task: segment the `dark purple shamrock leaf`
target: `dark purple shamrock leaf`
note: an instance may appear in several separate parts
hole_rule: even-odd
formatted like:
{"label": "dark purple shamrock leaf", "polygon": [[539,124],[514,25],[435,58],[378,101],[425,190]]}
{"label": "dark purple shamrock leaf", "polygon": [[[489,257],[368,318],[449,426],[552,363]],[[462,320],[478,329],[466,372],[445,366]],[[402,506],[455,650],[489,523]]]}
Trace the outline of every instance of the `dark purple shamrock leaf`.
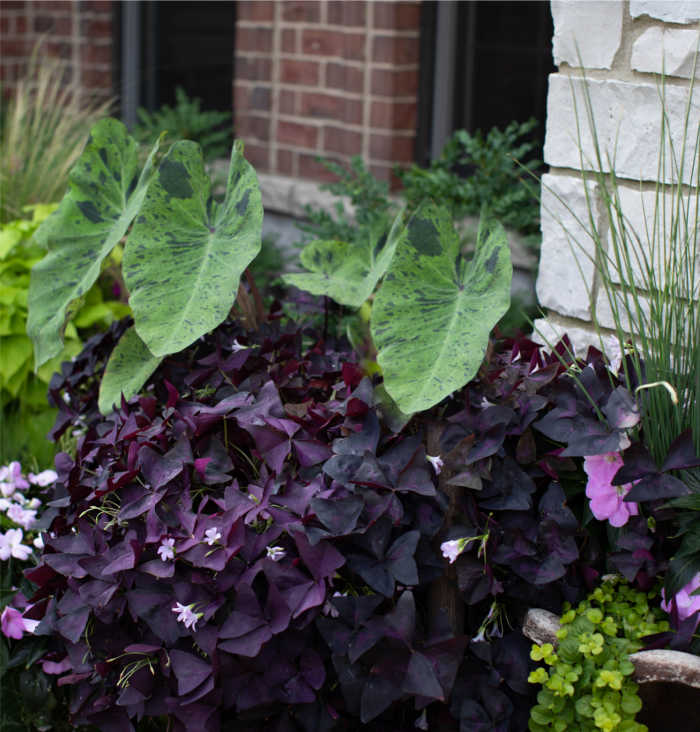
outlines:
{"label": "dark purple shamrock leaf", "polygon": [[298,532],[293,534],[294,540],[298,549],[299,553],[307,568],[316,580],[326,579],[332,577],[338,569],[345,564],[345,559],[343,555],[329,543],[323,540],[312,546],[307,538],[304,534]]}
{"label": "dark purple shamrock leaf", "polygon": [[673,498],[690,494],[691,490],[683,481],[667,473],[655,473],[657,474],[648,475],[635,483],[625,497],[624,501],[639,502],[661,499]]}
{"label": "dark purple shamrock leaf", "polygon": [[610,426],[616,429],[628,429],[637,425],[640,420],[640,416],[639,409],[632,394],[622,386],[618,386],[612,393],[602,409],[603,413],[607,419]]}
{"label": "dark purple shamrock leaf", "polygon": [[55,629],[66,639],[72,643],[77,644],[84,631],[90,614],[90,609],[87,607],[78,607],[70,612],[59,617],[55,625]]}
{"label": "dark purple shamrock leaf", "polygon": [[640,479],[646,476],[660,473],[658,467],[644,444],[640,442],[636,442],[627,449],[622,455],[623,461],[623,466],[618,470],[613,479],[612,485],[623,485]]}
{"label": "dark purple shamrock leaf", "polygon": [[399,598],[394,609],[385,616],[386,626],[391,629],[391,635],[411,647],[415,635],[416,621],[416,610],[415,599],[411,591],[404,591]]}
{"label": "dark purple shamrock leaf", "polygon": [[333,451],[336,455],[349,455],[361,457],[367,452],[375,455],[378,446],[380,434],[379,422],[375,412],[369,411],[364,420],[361,429],[347,437],[334,440],[332,447]]}
{"label": "dark purple shamrock leaf", "polygon": [[226,449],[222,443],[216,436],[211,436],[200,450],[200,458],[209,458],[204,469],[204,475],[203,482],[207,485],[213,485],[230,481],[231,476],[228,474],[233,470],[234,466]]}
{"label": "dark purple shamrock leaf", "polygon": [[284,418],[284,411],[277,388],[273,381],[269,381],[260,389],[254,402],[239,409],[235,412],[235,417],[239,424],[245,429],[252,426],[263,426],[266,418],[273,417]]}
{"label": "dark purple shamrock leaf", "polygon": [[362,689],[360,704],[360,718],[362,723],[366,724],[382,713],[395,701],[401,697],[403,692],[400,687],[390,680],[376,676],[370,676],[364,685]]}
{"label": "dark purple shamrock leaf", "polygon": [[270,583],[268,587],[268,592],[265,609],[265,614],[266,618],[269,622],[271,632],[276,635],[282,632],[288,628],[292,615],[292,611],[285,601],[275,583]]}
{"label": "dark purple shamrock leaf", "polygon": [[427,643],[423,649],[423,654],[432,664],[443,692],[443,698],[447,698],[451,692],[468,643],[468,638],[463,636]]}
{"label": "dark purple shamrock leaf", "polygon": [[302,517],[306,515],[311,509],[310,505],[312,500],[317,494],[325,489],[323,478],[319,475],[309,483],[305,484],[288,479],[283,491],[276,495],[275,499],[275,503],[282,505],[297,516]]}
{"label": "dark purple shamrock leaf", "polygon": [[162,494],[154,491],[145,493],[141,492],[141,495],[128,503],[125,503],[119,513],[119,520],[124,521],[135,518],[152,509],[162,498]]}
{"label": "dark purple shamrock leaf", "polygon": [[430,660],[420,653],[414,651],[411,655],[406,675],[403,681],[402,690],[405,693],[436,699],[444,701],[444,693],[433,666]]}
{"label": "dark purple shamrock leaf", "polygon": [[194,655],[177,649],[173,649],[169,653],[175,676],[178,682],[178,694],[181,696],[187,694],[196,688],[210,676],[212,672],[212,667],[210,663],[206,662]]}
{"label": "dark purple shamrock leaf", "polygon": [[493,479],[491,484],[482,491],[480,498],[480,504],[483,508],[491,510],[529,510],[532,506],[532,494],[535,490],[535,485],[532,479],[510,456],[506,456],[497,469],[493,471]]}
{"label": "dark purple shamrock leaf", "polygon": [[139,464],[145,478],[154,490],[167,484],[181,473],[185,464],[192,464],[193,460],[189,440],[183,437],[179,439],[173,448],[164,455],[161,455],[148,446],[143,446],[139,452]]}
{"label": "dark purple shamrock leaf", "polygon": [[81,599],[86,606],[97,608],[104,608],[109,602],[119,587],[116,583],[111,583],[98,580],[91,580],[80,586],[78,592]]}
{"label": "dark purple shamrock leaf", "polygon": [[163,561],[160,559],[154,559],[140,564],[138,568],[140,571],[145,572],[155,577],[164,579],[173,577],[175,569],[175,562]]}
{"label": "dark purple shamrock leaf", "polygon": [[334,499],[314,498],[311,502],[311,509],[327,529],[331,536],[341,536],[349,534],[354,531],[364,506],[364,500],[358,496],[347,496],[346,498]]}
{"label": "dark purple shamrock leaf", "polygon": [[535,585],[541,585],[550,583],[564,576],[566,572],[565,566],[557,556],[552,555],[548,555],[540,559],[534,559],[527,557],[522,557],[517,561],[513,562],[512,567],[513,571],[528,582]]}
{"label": "dark purple shamrock leaf", "polygon": [[335,454],[323,464],[323,472],[335,481],[348,488],[352,487],[354,477],[358,468],[363,462],[363,457],[355,455],[345,454]]}
{"label": "dark purple shamrock leaf", "polygon": [[663,471],[677,470],[700,466],[700,457],[697,453],[694,446],[692,434],[692,430],[688,429],[676,438],[670,446],[667,456],[661,469]]}
{"label": "dark purple shamrock leaf", "polygon": [[359,555],[348,555],[347,560],[351,569],[356,572],[374,589],[387,597],[393,596],[394,590],[394,582],[397,581],[405,585],[412,586],[418,584],[417,568],[414,557],[420,535],[419,531],[411,531],[404,534],[395,540],[384,556],[376,559]]}
{"label": "dark purple shamrock leaf", "polygon": [[250,657],[255,657],[260,651],[261,646],[272,638],[272,632],[264,615],[253,589],[247,585],[241,585],[238,589],[233,611],[228,617],[219,631],[219,648],[229,653]]}
{"label": "dark purple shamrock leaf", "polygon": [[298,459],[300,464],[305,467],[316,465],[325,461],[332,456],[332,452],[328,447],[320,442],[309,439],[294,439],[292,442]]}

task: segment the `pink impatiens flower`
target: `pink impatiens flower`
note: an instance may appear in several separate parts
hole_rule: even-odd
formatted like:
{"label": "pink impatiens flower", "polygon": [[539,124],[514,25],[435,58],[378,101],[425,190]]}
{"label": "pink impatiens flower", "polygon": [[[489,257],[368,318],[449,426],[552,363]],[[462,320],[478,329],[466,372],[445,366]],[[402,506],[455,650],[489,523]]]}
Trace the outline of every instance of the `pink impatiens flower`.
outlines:
{"label": "pink impatiens flower", "polygon": [[633,484],[631,483],[614,487],[611,482],[619,469],[624,464],[619,453],[608,453],[601,455],[587,456],[584,460],[584,469],[589,478],[586,488],[586,495],[590,500],[590,507],[595,518],[602,521],[607,519],[613,527],[620,527],[626,524],[630,516],[638,516],[638,507],[636,503],[623,501]]}
{"label": "pink impatiens flower", "polygon": [[[694,576],[692,580],[674,595],[668,603],[666,600],[664,591],[662,588],[662,598],[661,607],[665,612],[670,613],[673,603],[676,606],[679,620],[683,621],[700,611],[700,594],[692,594],[700,588],[700,572]],[[696,620],[700,621],[700,614]]]}

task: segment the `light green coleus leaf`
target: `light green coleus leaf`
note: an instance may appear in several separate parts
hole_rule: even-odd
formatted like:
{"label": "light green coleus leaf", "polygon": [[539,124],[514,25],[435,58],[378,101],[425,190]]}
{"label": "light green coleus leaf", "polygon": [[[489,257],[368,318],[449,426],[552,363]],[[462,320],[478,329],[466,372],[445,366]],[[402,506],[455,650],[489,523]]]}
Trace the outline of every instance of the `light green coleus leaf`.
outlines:
{"label": "light green coleus leaf", "polygon": [[211,182],[206,174],[199,145],[189,141],[180,141],[173,146],[160,164],[125,248],[123,267],[137,332],[154,355],[161,356],[181,350],[218,325],[225,319],[236,297],[241,275],[260,250],[263,209],[256,173],[244,157],[241,142],[234,143],[225,198],[220,205],[210,196]]}
{"label": "light green coleus leaf", "polygon": [[29,312],[27,330],[35,346],[35,366],[39,366],[61,350],[63,329],[72,303],[86,293],[100,274],[101,263],[124,235],[142,204],[153,169],[153,159],[158,146],[157,142],[141,172],[139,162],[139,148],[122,123],[113,119],[103,119],[93,127],[85,149],[70,173],[69,188],[56,212],[43,222],[34,235],[37,241],[48,248],[48,253],[32,270],[29,294]]}
{"label": "light green coleus leaf", "polygon": [[132,326],[122,336],[113,351],[108,362],[101,382],[98,401],[98,408],[102,414],[109,414],[115,405],[120,405],[122,393],[127,400],[136,394],[163,359],[152,354]]}
{"label": "light green coleus leaf", "polygon": [[467,262],[460,250],[460,241],[448,212],[430,201],[421,205],[408,224],[405,242],[398,248],[373,305],[371,331],[378,354],[377,360],[383,371],[385,388],[403,413],[415,413],[429,408],[469,381],[477,371],[483,359],[491,330],[509,307],[512,268],[506,234],[498,223],[481,221],[474,258]]}
{"label": "light green coleus leaf", "polygon": [[370,296],[389,266],[399,241],[405,234],[404,212],[400,212],[389,233],[378,227],[370,231],[364,242],[348,242],[333,240],[319,240],[309,243],[300,255],[301,263],[309,272],[287,274],[283,278],[286,284],[293,285],[314,295],[325,295],[345,306],[359,308]]}

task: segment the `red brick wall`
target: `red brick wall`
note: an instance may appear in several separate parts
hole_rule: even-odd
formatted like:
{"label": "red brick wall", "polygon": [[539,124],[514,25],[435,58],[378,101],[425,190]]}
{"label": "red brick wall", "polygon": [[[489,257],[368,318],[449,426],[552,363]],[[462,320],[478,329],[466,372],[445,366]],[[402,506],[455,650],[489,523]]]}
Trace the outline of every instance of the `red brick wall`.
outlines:
{"label": "red brick wall", "polygon": [[246,142],[246,155],[259,171],[317,180],[329,178],[324,168],[315,161],[318,155],[346,162],[353,155],[359,153],[378,177],[390,181],[393,164],[413,161],[417,109],[420,2],[401,2],[312,0],[308,1],[282,0],[278,2],[246,0],[238,3],[234,90],[234,124],[236,135]]}
{"label": "red brick wall", "polygon": [[28,60],[38,40],[43,39],[40,54],[64,60],[70,72],[71,81],[78,83],[83,90],[100,97],[111,97],[114,93],[112,78],[112,0],[72,1],[68,0],[24,1],[0,0],[0,77],[5,95],[11,94],[18,80],[25,72]]}

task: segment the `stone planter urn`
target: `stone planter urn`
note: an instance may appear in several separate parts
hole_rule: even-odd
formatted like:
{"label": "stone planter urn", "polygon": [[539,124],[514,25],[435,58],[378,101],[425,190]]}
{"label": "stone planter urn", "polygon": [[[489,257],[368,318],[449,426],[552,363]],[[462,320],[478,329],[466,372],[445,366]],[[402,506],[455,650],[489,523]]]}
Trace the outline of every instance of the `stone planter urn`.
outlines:
{"label": "stone planter urn", "polygon": [[[643,707],[636,720],[646,725],[651,732],[697,732],[700,728],[700,656],[672,650],[647,650],[632,654],[629,659],[635,666],[634,680],[640,685],[639,693],[643,703]],[[560,628],[559,616],[542,609],[531,609],[527,612],[523,625],[523,634],[537,644],[548,643],[557,644],[556,631]]]}

